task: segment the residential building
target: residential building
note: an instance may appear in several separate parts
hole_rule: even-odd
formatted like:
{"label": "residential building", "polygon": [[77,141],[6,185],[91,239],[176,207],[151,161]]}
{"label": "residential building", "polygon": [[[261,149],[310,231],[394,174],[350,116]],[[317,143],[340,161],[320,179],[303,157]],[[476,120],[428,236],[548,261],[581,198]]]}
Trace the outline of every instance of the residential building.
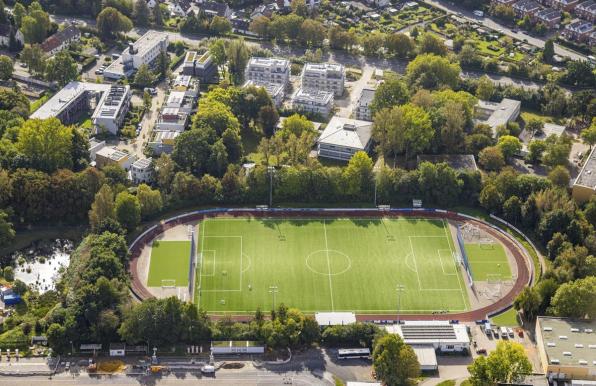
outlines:
{"label": "residential building", "polygon": [[575,7],[575,14],[579,17],[593,23],[596,22],[596,0],[589,0],[583,2],[579,4]]}
{"label": "residential building", "polygon": [[305,63],[301,76],[301,84],[303,89],[308,89],[321,90],[331,92],[336,96],[342,96],[344,91],[345,73],[344,66],[340,64],[324,63]]}
{"label": "residential building", "polygon": [[562,13],[560,10],[552,8],[546,8],[539,11],[534,14],[534,19],[535,21],[543,23],[547,28],[552,29],[558,28],[558,26],[561,20]]}
{"label": "residential building", "polygon": [[104,77],[110,79],[117,80],[125,76],[129,76],[143,64],[151,66],[155,64],[157,58],[162,52],[166,52],[168,44],[168,34],[152,30],[149,30],[134,43],[130,43],[128,48],[125,49],[120,57],[112,62],[104,71]]}
{"label": "residential building", "polygon": [[231,20],[232,28],[233,32],[234,32],[247,35],[256,36],[258,35],[256,34],[251,31],[250,30],[250,26],[251,20],[247,18],[232,16]]}
{"label": "residential building", "polygon": [[568,381],[596,381],[596,320],[577,320],[564,318],[539,316],[536,321],[535,338],[544,373],[551,384],[571,383]]}
{"label": "residential building", "polygon": [[572,40],[578,42],[587,42],[591,33],[593,30],[593,23],[581,20],[575,20],[565,26],[564,30],[561,34],[567,39]]}
{"label": "residential building", "polygon": [[517,2],[519,0],[493,0],[490,2],[494,5],[498,5],[513,6],[513,4]]}
{"label": "residential building", "polygon": [[203,83],[217,83],[219,80],[218,68],[208,51],[201,54],[199,54],[195,51],[187,51],[182,67],[182,72],[184,75],[188,75],[196,77]]}
{"label": "residential building", "polygon": [[95,128],[96,132],[108,131],[112,134],[117,134],[118,130],[122,126],[130,106],[132,95],[130,90],[130,86],[116,85],[112,85],[108,91],[103,94],[98,104],[91,117]]}
{"label": "residential building", "polygon": [[358,120],[334,116],[327,125],[325,129],[317,141],[317,151],[319,156],[344,161],[349,161],[354,154],[359,151],[369,152],[372,144],[372,130],[373,126],[372,122]]}
{"label": "residential building", "polygon": [[375,90],[373,89],[366,88],[362,90],[362,91],[358,100],[356,104],[355,111],[355,115],[357,119],[361,120],[372,121],[372,112],[370,106],[374,98]]}
{"label": "residential building", "polygon": [[155,156],[158,156],[163,153],[167,154],[171,154],[173,150],[175,143],[176,138],[182,133],[179,131],[154,131],[151,139],[148,143],[148,145],[152,150]]}
{"label": "residential building", "polygon": [[195,111],[197,98],[197,94],[193,95],[188,95],[186,91],[172,91],[167,97],[157,119],[155,130],[166,131],[176,131],[181,132],[185,130],[189,123],[191,114]]}
{"label": "residential building", "polygon": [[232,15],[232,11],[229,6],[225,3],[221,3],[212,1],[206,1],[199,6],[202,11],[209,17],[217,16],[227,18],[225,19],[230,19]]}
{"label": "residential building", "polygon": [[183,17],[185,17],[189,15],[189,14],[192,10],[192,4],[190,0],[173,0],[169,5],[169,9],[171,13],[172,14],[176,16]]}
{"label": "residential building", "polygon": [[481,123],[489,125],[493,130],[496,133],[497,128],[501,126],[505,126],[510,122],[515,121],[519,116],[521,108],[521,102],[511,99],[505,98],[499,103],[480,100],[475,107],[475,112],[477,120]]}
{"label": "residential building", "polygon": [[596,46],[596,31],[595,31],[591,33],[589,39],[589,45],[592,47]]}
{"label": "residential building", "polygon": [[551,6],[555,8],[569,12],[573,11],[576,6],[580,1],[581,0],[551,0],[552,2]]}
{"label": "residential building", "polygon": [[400,335],[405,343],[412,346],[424,346],[431,347],[439,353],[467,353],[470,349],[470,339],[468,334],[466,325],[462,324],[453,324],[448,321],[405,321],[401,324],[391,325],[385,326],[388,332]]}
{"label": "residential building", "polygon": [[108,165],[117,165],[121,167],[125,170],[129,170],[131,166],[134,161],[134,156],[133,156],[126,152],[119,150],[114,147],[104,147],[96,153],[96,167],[101,168]]}
{"label": "residential building", "polygon": [[93,163],[96,159],[96,153],[101,149],[106,146],[106,142],[104,141],[98,141],[93,138],[92,137],[89,141],[89,151],[90,159]]}
{"label": "residential building", "polygon": [[285,87],[280,84],[264,82],[248,80],[243,87],[245,88],[250,86],[263,87],[271,98],[274,103],[276,107],[280,107],[282,105],[285,94]]}
{"label": "residential building", "polygon": [[543,8],[538,3],[533,0],[522,0],[515,3],[512,7],[515,13],[518,18],[524,18],[525,16],[532,17],[539,11]]}
{"label": "residential building", "polygon": [[293,96],[291,101],[292,107],[295,111],[319,114],[326,117],[330,115],[334,106],[334,98],[333,93],[324,91],[309,89],[311,90],[299,89]]}
{"label": "residential building", "polygon": [[143,183],[149,183],[153,182],[154,178],[154,172],[151,158],[140,158],[135,161],[131,166],[129,172],[129,177],[132,182],[136,185]]}
{"label": "residential building", "polygon": [[285,87],[288,84],[290,76],[290,65],[289,60],[278,58],[251,57],[248,63],[245,72],[245,78],[247,81],[251,81],[263,83],[270,83],[279,84]]}
{"label": "residential building", "polygon": [[596,194],[596,147],[594,147],[586,159],[584,164],[581,169],[572,186],[572,196],[577,202],[582,203],[588,201],[595,192]]}
{"label": "residential building", "polygon": [[[9,47],[10,43],[10,37],[14,27],[13,27],[8,23],[4,24],[0,24],[0,47]],[[15,39],[21,46],[24,45],[24,36],[21,31],[17,29],[15,33]]]}
{"label": "residential building", "polygon": [[129,109],[131,94],[129,86],[113,86],[106,84],[102,84],[73,81],[69,83],[32,114],[30,118],[35,119],[44,119],[56,117],[64,124],[74,124],[84,112],[92,111],[91,115],[96,131],[107,130],[115,135],[121,126]]}
{"label": "residential building", "polygon": [[199,81],[193,78],[189,75],[177,75],[172,82],[171,90],[179,92],[184,92],[186,96],[190,96],[196,98],[198,98],[200,92],[199,87]]}
{"label": "residential building", "polygon": [[390,6],[390,1],[388,0],[366,0],[366,3],[373,7],[378,8],[383,8],[388,6],[389,4]]}
{"label": "residential building", "polygon": [[50,56],[55,54],[69,47],[73,43],[79,41],[81,36],[81,31],[73,25],[69,25],[69,26],[47,38],[41,45],[41,47],[45,54]]}

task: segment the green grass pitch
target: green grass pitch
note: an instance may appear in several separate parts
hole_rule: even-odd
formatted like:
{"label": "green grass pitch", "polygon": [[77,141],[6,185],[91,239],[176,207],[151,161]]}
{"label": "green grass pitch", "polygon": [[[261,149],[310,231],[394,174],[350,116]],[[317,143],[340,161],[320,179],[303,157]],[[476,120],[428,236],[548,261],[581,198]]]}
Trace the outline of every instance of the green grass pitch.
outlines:
{"label": "green grass pitch", "polygon": [[151,256],[149,270],[148,281],[147,285],[151,287],[157,287],[162,286],[162,280],[175,280],[175,286],[187,286],[188,282],[191,244],[190,241],[164,241],[154,242],[151,252]]}
{"label": "green grass pitch", "polygon": [[440,310],[461,311],[470,309],[464,281],[453,256],[454,246],[446,221],[404,218],[394,219],[287,219],[219,218],[204,220],[199,226],[199,240],[195,300],[201,308],[213,313],[233,313],[238,314],[271,309],[274,297],[269,288],[276,285],[276,305],[281,302],[306,312],[323,311],[346,311],[378,313],[396,313],[398,298],[397,284],[406,287],[401,294],[401,312],[408,313],[420,312],[427,313]]}
{"label": "green grass pitch", "polygon": [[475,243],[466,243],[464,246],[467,254],[474,281],[486,281],[490,275],[499,275],[501,280],[510,280],[512,277],[511,271],[506,253],[502,245],[497,243],[493,243],[488,245],[484,245]]}

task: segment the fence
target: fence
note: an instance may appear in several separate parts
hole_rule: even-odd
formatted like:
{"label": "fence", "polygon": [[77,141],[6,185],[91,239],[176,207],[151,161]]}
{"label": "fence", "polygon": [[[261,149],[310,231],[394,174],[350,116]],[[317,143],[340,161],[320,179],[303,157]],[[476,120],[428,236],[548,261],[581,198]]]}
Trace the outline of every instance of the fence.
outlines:
{"label": "fence", "polygon": [[465,244],[464,242],[462,233],[459,225],[457,227],[457,241],[461,252],[462,262],[467,273],[470,285],[471,287],[473,284],[473,279],[472,272],[466,250],[465,249]]}

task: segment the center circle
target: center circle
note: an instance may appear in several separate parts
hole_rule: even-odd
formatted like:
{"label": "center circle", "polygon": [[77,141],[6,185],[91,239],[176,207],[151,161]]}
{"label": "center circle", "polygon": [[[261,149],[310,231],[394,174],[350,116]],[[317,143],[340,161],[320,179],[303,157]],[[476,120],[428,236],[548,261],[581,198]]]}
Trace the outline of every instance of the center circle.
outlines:
{"label": "center circle", "polygon": [[315,251],[309,254],[306,259],[306,265],[314,273],[326,276],[331,276],[340,275],[348,271],[351,267],[352,263],[350,257],[344,253],[336,250],[328,249],[330,250],[324,249]]}

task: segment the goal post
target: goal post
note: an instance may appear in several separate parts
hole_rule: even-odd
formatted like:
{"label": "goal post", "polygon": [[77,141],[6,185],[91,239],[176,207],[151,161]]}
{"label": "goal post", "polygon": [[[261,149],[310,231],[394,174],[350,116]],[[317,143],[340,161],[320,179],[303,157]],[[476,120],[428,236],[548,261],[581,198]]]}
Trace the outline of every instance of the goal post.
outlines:
{"label": "goal post", "polygon": [[161,287],[165,289],[166,288],[175,288],[176,286],[176,280],[174,279],[162,279],[161,282]]}

